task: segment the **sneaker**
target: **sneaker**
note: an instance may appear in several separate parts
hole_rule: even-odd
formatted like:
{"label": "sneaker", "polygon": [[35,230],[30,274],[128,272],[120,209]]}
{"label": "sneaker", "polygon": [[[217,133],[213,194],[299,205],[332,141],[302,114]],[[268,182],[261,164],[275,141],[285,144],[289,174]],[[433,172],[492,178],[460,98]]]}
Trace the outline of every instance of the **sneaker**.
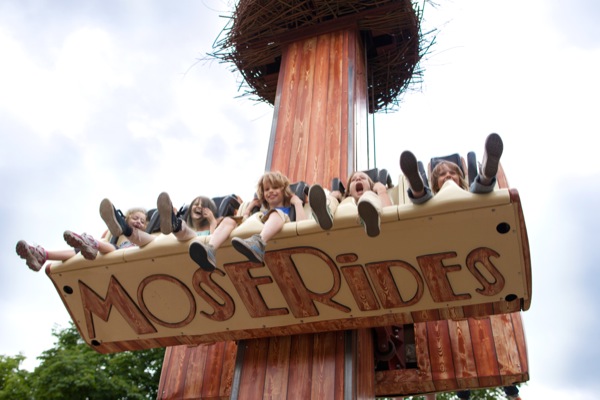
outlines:
{"label": "sneaker", "polygon": [[209,244],[206,245],[199,242],[192,242],[189,248],[189,254],[193,261],[204,270],[208,272],[213,272],[216,268],[216,262],[215,251],[213,246]]}
{"label": "sneaker", "polygon": [[309,204],[312,210],[312,213],[315,219],[323,230],[330,230],[333,225],[333,218],[331,214],[327,205],[327,201],[326,194],[323,188],[319,185],[314,185],[310,187],[308,195],[309,200]]}
{"label": "sneaker", "polygon": [[360,217],[365,228],[366,233],[370,237],[377,237],[380,233],[380,218],[379,213],[376,208],[371,202],[367,201],[359,201],[358,206],[358,213]]}
{"label": "sneaker", "polygon": [[173,210],[173,206],[169,196],[167,192],[162,192],[159,196],[157,200],[157,209],[159,214],[160,224],[160,229],[163,234],[167,235],[171,233],[180,231],[182,226],[182,222],[180,218],[177,217]]}
{"label": "sneaker", "polygon": [[244,255],[252,262],[259,263],[263,263],[265,250],[265,243],[261,238],[259,234],[253,234],[250,238],[246,239],[242,239],[236,237],[232,239],[232,244],[235,249],[239,252]]}
{"label": "sneaker", "polygon": [[410,188],[413,193],[419,193],[424,191],[424,184],[418,169],[418,165],[417,160],[413,153],[409,151],[404,151],[400,157],[400,167],[404,175],[408,181]]}
{"label": "sneaker", "polygon": [[79,235],[71,231],[66,230],[63,235],[65,240],[69,246],[80,250],[84,258],[88,260],[93,260],[96,258],[98,251],[98,243],[92,236],[85,233]]}
{"label": "sneaker", "polygon": [[486,138],[485,145],[485,150],[482,161],[481,169],[481,173],[483,177],[490,179],[494,178],[497,174],[500,158],[503,152],[503,143],[501,138],[497,133],[492,133]]}
{"label": "sneaker", "polygon": [[120,210],[117,210],[109,199],[106,198],[101,201],[100,208],[100,213],[101,217],[106,224],[112,236],[116,238],[122,235],[129,236],[133,233],[132,229],[126,222],[126,218]]}
{"label": "sneaker", "polygon": [[44,248],[40,246],[33,246],[29,245],[25,240],[19,240],[16,246],[16,251],[19,256],[26,261],[26,263],[30,269],[36,272],[40,270],[47,260],[47,254]]}

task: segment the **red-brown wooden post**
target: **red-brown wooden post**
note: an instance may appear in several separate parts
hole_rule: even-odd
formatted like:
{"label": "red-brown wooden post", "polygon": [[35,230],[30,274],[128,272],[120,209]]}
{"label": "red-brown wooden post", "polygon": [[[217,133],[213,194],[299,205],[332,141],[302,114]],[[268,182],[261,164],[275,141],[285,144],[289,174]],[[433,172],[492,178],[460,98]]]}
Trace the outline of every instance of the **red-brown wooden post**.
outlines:
{"label": "red-brown wooden post", "polygon": [[334,176],[343,179],[356,167],[355,143],[357,133],[364,131],[367,108],[364,50],[357,30],[343,30],[291,43],[283,51],[275,104],[275,109],[266,170],[278,170],[286,174],[292,182],[300,180],[327,185]]}

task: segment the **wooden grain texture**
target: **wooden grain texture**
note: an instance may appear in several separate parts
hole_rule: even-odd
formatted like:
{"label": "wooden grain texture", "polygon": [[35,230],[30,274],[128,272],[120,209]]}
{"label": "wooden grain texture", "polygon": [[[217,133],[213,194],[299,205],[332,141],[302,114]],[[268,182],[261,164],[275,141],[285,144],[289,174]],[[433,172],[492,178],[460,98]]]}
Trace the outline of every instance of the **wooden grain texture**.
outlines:
{"label": "wooden grain texture", "polygon": [[377,396],[406,396],[415,394],[439,391],[449,391],[470,388],[502,386],[527,381],[529,376],[526,346],[520,312],[503,315],[496,315],[476,319],[472,318],[458,321],[437,321],[414,324],[417,359],[417,369],[402,369],[377,372],[375,376],[375,392]]}
{"label": "wooden grain texture", "polygon": [[[371,317],[350,317],[343,319],[299,323],[299,324],[267,328],[233,330],[223,331],[195,336],[177,336],[164,338],[111,342],[103,342],[96,350],[101,353],[107,353],[182,345],[194,345],[234,340],[256,339],[275,336],[295,335],[311,333],[356,329],[377,326],[401,325],[411,323],[445,320],[450,316],[454,316],[459,319],[468,318],[480,318],[501,313],[512,313],[520,311],[520,300],[510,301],[501,301],[479,305],[455,307],[451,310],[441,309],[434,309],[411,312],[402,312]],[[311,299],[338,309],[343,306],[332,301],[330,295],[319,293],[308,293],[306,298],[291,302],[295,308],[295,312],[301,313],[308,311],[314,313],[315,305],[305,299]],[[264,310],[266,312],[275,314],[287,312],[283,309],[275,309]]]}
{"label": "wooden grain texture", "polygon": [[312,345],[313,335],[296,335],[292,336],[291,345],[290,356],[289,379],[287,397],[291,399],[295,397],[303,399],[309,399],[311,391],[313,378],[312,371],[313,347]]}
{"label": "wooden grain texture", "polygon": [[289,378],[291,341],[291,336],[286,336],[282,337],[274,337],[269,340],[269,348],[266,362],[267,366],[265,378],[265,383],[264,398],[275,400],[285,398],[288,392],[287,390]]}
{"label": "wooden grain texture", "polygon": [[432,378],[437,391],[448,391],[456,388],[456,379],[454,363],[449,329],[449,325],[444,321],[427,322],[428,330],[428,341],[432,371]]}
{"label": "wooden grain texture", "polygon": [[[347,335],[343,332],[327,332],[318,334],[275,337],[259,340],[244,341],[239,344],[244,348],[238,394],[238,398],[246,400],[273,399],[345,399],[345,387],[351,378],[350,388],[355,386],[353,379],[359,379],[355,374],[360,368],[355,364],[361,362],[357,357],[352,368],[353,375],[349,377],[345,375],[345,349],[348,344],[355,349],[359,348],[356,335]],[[361,388],[372,393],[374,381],[372,363],[370,368],[362,366],[363,373]],[[372,359],[372,342],[368,334],[363,333],[363,337],[367,342],[360,345],[364,356],[368,357],[364,352],[370,352]],[[345,342],[350,336],[354,341],[350,343]]]}
{"label": "wooden grain texture", "polygon": [[314,335],[313,348],[312,372],[311,399],[335,399],[335,377],[337,357],[343,357],[343,354],[336,354],[336,336],[340,333],[334,332],[328,333],[319,333]]}
{"label": "wooden grain texture", "polygon": [[245,346],[244,357],[239,387],[240,399],[246,399],[250,400],[257,399],[263,399],[265,384],[265,379],[267,366],[266,362],[268,356],[269,338],[261,339],[244,342],[241,345]]}
{"label": "wooden grain texture", "polygon": [[162,399],[228,399],[231,393],[232,367],[238,346],[233,342],[221,342],[216,344],[193,346],[173,346],[166,349],[157,398]]}
{"label": "wooden grain texture", "polygon": [[313,90],[312,101],[310,104],[310,115],[306,117],[308,118],[309,130],[317,129],[321,131],[309,136],[306,151],[306,160],[304,172],[304,176],[317,177],[320,171],[324,171],[325,158],[320,150],[323,146],[325,122],[327,117],[328,97],[329,66],[330,60],[329,54],[332,38],[332,34],[318,36],[315,52],[315,72],[313,78]]}
{"label": "wooden grain texture", "polygon": [[375,392],[374,359],[374,349],[372,333],[372,329],[360,329],[356,331],[357,339],[357,348],[355,356],[356,374],[356,400],[368,400],[372,399]]}
{"label": "wooden grain texture", "polygon": [[458,389],[474,388],[478,386],[477,372],[473,352],[473,348],[471,336],[467,319],[456,321],[449,320],[448,324],[450,335],[454,340],[451,340],[451,347],[454,358],[454,366]]}
{"label": "wooden grain texture", "polygon": [[266,168],[283,171],[293,183],[301,180],[310,183],[320,183],[327,187],[333,177],[345,180],[349,172],[349,165],[354,165],[353,157],[356,130],[365,116],[355,114],[366,109],[366,98],[358,98],[366,94],[366,82],[363,75],[355,71],[363,71],[362,48],[358,34],[351,30],[325,34],[289,44],[283,53],[282,68],[280,75],[282,82],[278,85],[276,105],[275,129],[272,133],[271,164]]}

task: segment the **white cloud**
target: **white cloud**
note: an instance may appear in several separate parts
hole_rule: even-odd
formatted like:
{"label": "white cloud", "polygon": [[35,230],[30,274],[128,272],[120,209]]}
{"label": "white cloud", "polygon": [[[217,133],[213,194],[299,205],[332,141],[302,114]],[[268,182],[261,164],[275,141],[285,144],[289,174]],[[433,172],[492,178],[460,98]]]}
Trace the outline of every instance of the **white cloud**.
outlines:
{"label": "white cloud", "polygon": [[[0,209],[2,220],[0,250],[0,309],[6,320],[0,335],[0,355],[25,351],[30,369],[41,351],[52,346],[50,332],[55,321],[65,326],[68,316],[50,281],[42,274],[31,273],[13,251],[18,239],[27,239],[54,248],[63,248],[62,233],[65,228],[98,234],[106,228],[96,213],[101,198],[109,197],[122,209],[138,205],[153,208],[159,191],[168,190],[177,206],[200,194],[215,196],[234,192],[248,198],[264,168],[273,108],[238,98],[238,78],[225,64],[199,62],[226,21],[219,18],[231,4],[187,2],[166,6],[159,2],[133,3],[117,9],[104,2],[90,3],[66,10],[60,2],[51,10],[25,2],[0,5],[0,132],[0,180],[5,194]],[[564,221],[564,208],[577,207],[582,212],[594,205],[565,195],[584,189],[569,187],[571,176],[597,177],[599,169],[591,139],[599,132],[593,96],[600,91],[598,46],[581,46],[569,40],[555,26],[545,2],[455,0],[425,10],[427,19],[442,29],[430,58],[426,61],[423,92],[407,94],[398,113],[376,116],[378,165],[399,176],[398,156],[403,149],[412,149],[422,161],[432,156],[474,150],[481,157],[485,135],[497,130],[505,141],[504,165],[510,182],[521,194],[531,243],[534,286],[533,306],[523,317],[530,350],[531,380],[522,390],[523,398],[593,398],[598,390],[587,381],[578,389],[562,377],[571,364],[562,362],[584,356],[569,341],[593,343],[594,337],[575,337],[577,326],[584,335],[596,324],[578,304],[587,304],[595,297],[586,286],[583,265],[589,262],[593,238],[581,233],[582,226]]]}

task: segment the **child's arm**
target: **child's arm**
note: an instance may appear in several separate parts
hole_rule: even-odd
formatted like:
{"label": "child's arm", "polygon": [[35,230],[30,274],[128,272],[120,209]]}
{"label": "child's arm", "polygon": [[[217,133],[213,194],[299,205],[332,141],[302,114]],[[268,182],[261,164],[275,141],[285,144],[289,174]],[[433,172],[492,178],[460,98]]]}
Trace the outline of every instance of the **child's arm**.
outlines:
{"label": "child's arm", "polygon": [[302,201],[298,196],[294,195],[293,195],[290,201],[291,205],[294,206],[296,213],[296,221],[305,220],[306,218]]}
{"label": "child's arm", "polygon": [[387,189],[386,188],[382,183],[378,182],[376,182],[373,187],[373,191],[377,194],[381,201],[383,207],[390,206],[392,205],[391,199],[387,193]]}
{"label": "child's arm", "polygon": [[260,200],[256,199],[258,198],[253,198],[253,199],[244,210],[243,215],[243,219],[244,219],[248,218],[251,214],[253,208],[258,207],[260,208],[261,204]]}

